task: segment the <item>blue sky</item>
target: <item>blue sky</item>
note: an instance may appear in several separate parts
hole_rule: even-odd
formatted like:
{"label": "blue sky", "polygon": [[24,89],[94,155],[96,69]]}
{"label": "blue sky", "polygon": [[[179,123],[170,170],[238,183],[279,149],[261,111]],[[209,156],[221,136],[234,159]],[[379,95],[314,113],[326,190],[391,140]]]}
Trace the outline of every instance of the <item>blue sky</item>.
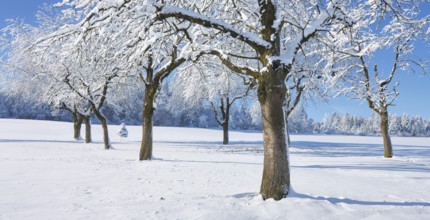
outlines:
{"label": "blue sky", "polygon": [[35,18],[34,14],[38,10],[40,5],[44,3],[50,3],[54,4],[55,3],[63,1],[61,0],[0,0],[1,4],[0,11],[0,27],[2,27],[6,24],[4,21],[9,18],[22,18],[26,21],[24,22],[30,23],[34,22]]}
{"label": "blue sky", "polygon": [[[397,79],[400,83],[398,90],[401,94],[396,101],[396,106],[391,107],[389,110],[390,113],[395,113],[399,115],[406,113],[410,115],[421,115],[423,118],[430,119],[430,75],[421,76],[407,73],[399,72]],[[314,104],[310,103],[306,104],[306,109],[310,117],[318,121],[322,119],[327,114],[333,112],[337,112],[342,114],[346,113],[365,116],[373,114],[364,101],[349,100],[342,97],[332,99],[329,103],[320,103]],[[23,18],[26,23],[33,23],[35,19],[34,15],[38,8],[42,3],[55,3],[61,0],[1,0],[0,15],[0,28],[7,24],[3,21],[8,18]],[[426,60],[430,60],[430,47],[424,47],[420,46],[417,51],[417,55]],[[380,58],[380,66],[383,66],[384,59]],[[390,57],[390,53],[383,57]]]}

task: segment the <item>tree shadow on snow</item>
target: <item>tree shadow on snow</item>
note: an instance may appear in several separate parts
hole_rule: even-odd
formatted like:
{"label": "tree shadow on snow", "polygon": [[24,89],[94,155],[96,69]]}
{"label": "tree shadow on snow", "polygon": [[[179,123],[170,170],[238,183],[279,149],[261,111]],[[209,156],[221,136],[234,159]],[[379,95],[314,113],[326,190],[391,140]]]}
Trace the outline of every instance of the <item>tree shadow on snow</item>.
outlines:
{"label": "tree shadow on snow", "polygon": [[329,202],[333,204],[340,204],[340,203],[353,205],[357,205],[376,206],[376,205],[383,206],[397,206],[402,207],[419,206],[430,207],[430,203],[428,202],[412,202],[406,201],[402,202],[380,201],[367,201],[357,200],[345,198],[335,198],[319,196],[315,196],[293,192],[289,194],[287,198],[294,198],[309,199],[321,201],[325,201]]}
{"label": "tree shadow on snow", "polygon": [[[221,145],[221,146],[224,146],[229,147],[229,146],[233,147],[236,145],[258,145],[263,146],[263,142],[259,141],[230,141],[228,145],[223,145],[222,142],[223,141],[154,141],[154,143],[167,144],[178,145],[182,146],[184,145],[197,146],[201,147],[205,145],[214,145],[217,147]],[[207,146],[210,147],[214,147],[212,146]]]}
{"label": "tree shadow on snow", "polygon": [[202,160],[189,160],[167,159],[159,159],[157,160],[163,161],[177,163],[201,163],[218,164],[234,164],[251,165],[255,165],[262,166],[262,164],[260,163],[239,162],[229,161],[220,161]]}
{"label": "tree shadow on snow", "polygon": [[362,156],[379,156],[383,155],[383,149],[382,145],[372,144],[363,144],[341,143],[320,142],[304,141],[293,141],[291,144],[292,149],[291,152],[293,154],[302,154],[306,155],[307,154],[312,155],[332,157],[339,157]]}
{"label": "tree shadow on snow", "polygon": [[[336,198],[320,196],[314,196],[295,192],[295,191],[291,190],[286,199],[287,200],[290,198],[308,199],[320,201],[326,201],[330,203],[336,205],[341,204],[359,205],[372,206],[395,206],[404,207],[419,206],[430,207],[430,202],[414,202],[406,201],[402,202],[380,201],[367,201],[357,200],[345,198]],[[261,195],[255,192],[246,192],[232,195],[233,198],[242,199],[253,199]]]}
{"label": "tree shadow on snow", "polygon": [[0,139],[0,143],[28,143],[32,142],[37,143],[84,143],[81,141],[76,141],[72,140],[68,141],[60,140],[27,140],[19,139],[21,140],[11,139]]}
{"label": "tree shadow on snow", "polygon": [[[376,157],[383,156],[384,149],[382,144],[375,144],[361,143],[357,144],[353,143],[336,143],[324,142],[302,141],[295,141],[291,143],[291,153],[294,154],[311,155],[315,155],[325,157],[334,157],[369,156]],[[393,145],[394,156],[415,156],[430,155],[430,147],[407,146],[397,145]]]}
{"label": "tree shadow on snow", "polygon": [[231,197],[239,199],[252,199],[260,195],[259,193],[253,192],[244,192],[246,193],[241,193],[232,195]]}
{"label": "tree shadow on snow", "polygon": [[396,161],[396,164],[366,164],[344,165],[318,165],[296,166],[292,166],[293,168],[314,169],[335,169],[366,170],[370,170],[391,171],[401,171],[416,172],[420,172],[429,173],[430,171],[430,167],[424,165],[416,164],[403,164],[397,163],[401,161]]}

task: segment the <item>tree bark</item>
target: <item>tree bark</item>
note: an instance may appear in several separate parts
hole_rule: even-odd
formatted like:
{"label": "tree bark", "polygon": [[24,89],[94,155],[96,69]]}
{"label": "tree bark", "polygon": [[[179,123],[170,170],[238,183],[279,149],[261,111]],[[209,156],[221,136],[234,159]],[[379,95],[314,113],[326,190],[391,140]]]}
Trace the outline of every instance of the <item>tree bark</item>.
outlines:
{"label": "tree bark", "polygon": [[388,118],[388,114],[387,110],[383,110],[380,115],[381,119],[381,134],[383,138],[384,150],[384,157],[387,158],[391,158],[393,157],[393,153],[391,140],[389,134]]}
{"label": "tree bark", "polygon": [[[284,113],[284,109],[286,90],[285,82],[287,75],[290,71],[291,65],[282,64],[280,60],[267,61],[267,59],[260,60],[267,69],[258,80],[258,99],[261,107],[263,128],[264,154],[264,159],[263,176],[260,191],[264,200],[271,198],[278,200],[287,197],[290,187],[290,176],[286,135],[286,127]],[[272,1],[259,1],[260,9],[262,16],[261,21],[264,27],[261,32],[264,40],[272,43],[272,48],[268,50],[264,49],[262,55],[267,55],[271,57],[275,57],[280,55],[280,34],[273,25],[276,18],[276,7]],[[289,49],[297,50],[297,48],[291,48]]]}
{"label": "tree bark", "polygon": [[103,137],[105,149],[108,150],[112,147],[111,146],[109,138],[107,122],[106,118],[102,117],[104,118],[100,119],[103,130]]}
{"label": "tree bark", "polygon": [[107,121],[105,116],[99,111],[97,109],[93,108],[93,111],[94,113],[101,123],[103,131],[103,138],[105,149],[108,150],[112,147],[110,143],[108,131]]}
{"label": "tree bark", "polygon": [[223,126],[223,143],[224,145],[228,145],[229,143],[229,124],[228,119],[223,123],[222,128]]}
{"label": "tree bark", "polygon": [[84,120],[82,116],[80,114],[76,113],[76,116],[74,118],[74,139],[76,140],[80,140],[82,139],[80,133],[82,125],[83,120]]}
{"label": "tree bark", "polygon": [[[223,119],[222,128],[223,126],[223,144],[225,145],[229,144],[229,118],[231,103],[230,104],[230,100],[227,96],[225,106],[222,104],[221,108]],[[222,103],[224,102],[221,99]],[[225,107],[225,109],[223,108]]]}
{"label": "tree bark", "polygon": [[148,85],[146,89],[145,96],[143,111],[142,116],[142,139],[140,152],[139,156],[139,160],[151,160],[152,158],[153,142],[153,119],[154,109],[155,111],[154,105],[156,90],[155,86]]}
{"label": "tree bark", "polygon": [[109,139],[107,123],[106,119],[102,119],[101,121],[103,130],[103,135],[104,135],[103,139],[104,141],[105,149],[108,150],[111,148],[110,140]]}
{"label": "tree bark", "polygon": [[285,121],[283,107],[285,99],[285,87],[284,80],[275,78],[282,77],[281,74],[270,74],[267,80],[263,80],[259,82],[258,95],[262,113],[263,125],[264,155],[264,162],[263,175],[260,192],[264,199],[272,198],[276,200],[279,200],[287,196],[290,186],[290,175],[288,158],[286,144]]}
{"label": "tree bark", "polygon": [[290,147],[290,142],[291,144],[290,138],[290,134],[289,130],[288,119],[286,115],[285,114],[286,119],[285,120],[285,132],[287,143],[287,147]]}
{"label": "tree bark", "polygon": [[90,143],[92,142],[91,131],[91,118],[90,116],[86,116],[84,117],[85,129],[85,143]]}

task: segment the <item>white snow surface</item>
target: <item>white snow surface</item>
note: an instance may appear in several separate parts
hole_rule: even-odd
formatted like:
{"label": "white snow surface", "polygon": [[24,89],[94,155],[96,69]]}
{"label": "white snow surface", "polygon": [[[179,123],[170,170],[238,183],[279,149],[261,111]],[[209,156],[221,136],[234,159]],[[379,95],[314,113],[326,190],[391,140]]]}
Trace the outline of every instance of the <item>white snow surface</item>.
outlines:
{"label": "white snow surface", "polygon": [[395,158],[389,160],[382,157],[381,137],[292,135],[291,156],[291,174],[293,190],[287,198],[280,201],[264,200],[258,194],[263,169],[262,136],[260,132],[244,132],[234,131],[230,133],[231,144],[226,146],[221,145],[222,131],[210,129],[154,127],[154,161],[141,161],[137,159],[140,145],[141,127],[128,125],[129,137],[123,140],[115,134],[119,126],[109,126],[114,150],[103,150],[100,125],[93,125],[94,143],[88,144],[72,140],[72,123],[26,120],[0,119],[0,219],[209,219],[331,219],[388,219],[430,219],[430,138],[407,138],[393,137]]}

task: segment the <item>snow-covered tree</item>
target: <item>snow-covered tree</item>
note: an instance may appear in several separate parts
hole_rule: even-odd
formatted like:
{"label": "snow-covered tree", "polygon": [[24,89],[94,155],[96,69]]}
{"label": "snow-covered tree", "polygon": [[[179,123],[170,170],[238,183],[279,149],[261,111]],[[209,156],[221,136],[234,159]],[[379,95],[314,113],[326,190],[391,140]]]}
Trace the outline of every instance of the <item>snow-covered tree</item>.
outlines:
{"label": "snow-covered tree", "polygon": [[[81,122],[84,120],[87,126],[86,133],[86,143],[91,142],[91,130],[89,126],[90,112],[82,109],[82,101],[76,94],[72,93],[68,90],[66,85],[54,77],[51,77],[53,73],[48,71],[46,67],[52,63],[42,63],[39,58],[41,53],[34,48],[34,42],[36,42],[37,38],[57,29],[63,24],[72,20],[72,17],[67,15],[63,16],[55,12],[51,6],[44,5],[43,10],[38,11],[37,15],[39,26],[34,26],[26,24],[18,20],[9,20],[9,25],[2,30],[2,36],[0,46],[3,55],[2,64],[6,67],[5,75],[9,75],[6,80],[10,92],[20,93],[25,98],[33,100],[35,106],[40,105],[48,104],[55,109],[70,111],[73,120],[74,128],[74,137],[77,141],[80,137]],[[57,45],[51,45],[52,48],[58,48]],[[53,62],[57,62],[57,56]],[[10,85],[15,84],[15,86]]]}
{"label": "snow-covered tree", "polygon": [[[295,112],[296,108],[300,102],[307,101],[313,101],[317,99],[320,101],[326,101],[327,94],[323,90],[325,82],[324,80],[320,80],[324,74],[314,62],[319,62],[318,61],[320,57],[316,56],[312,61],[303,57],[298,60],[293,67],[290,75],[286,76],[286,99],[284,105],[284,110],[285,114],[287,143],[290,144],[290,138],[289,134],[290,130],[290,125],[292,126],[293,132],[306,132],[308,125],[307,116],[302,103],[299,110]],[[305,121],[298,120],[297,117],[301,118],[306,115]],[[290,123],[290,119],[295,122]],[[295,116],[291,116],[293,112]]]}
{"label": "snow-covered tree", "polygon": [[411,124],[409,116],[405,113],[400,117],[400,127],[399,129],[402,135],[407,136],[410,134],[411,128],[412,127]]}
{"label": "snow-covered tree", "polygon": [[[397,89],[399,82],[395,82],[394,78],[399,72],[414,71],[416,66],[422,70],[423,64],[412,60],[407,56],[413,53],[414,48],[413,44],[417,39],[422,38],[423,34],[426,30],[426,26],[430,17],[428,14],[421,18],[415,7],[419,7],[416,2],[399,2],[395,4],[388,1],[382,1],[379,3],[375,1],[362,6],[365,10],[358,8],[360,17],[347,29],[343,31],[344,37],[340,37],[340,41],[344,40],[344,45],[339,51],[334,52],[342,55],[340,58],[336,56],[332,62],[340,73],[336,73],[336,77],[341,76],[345,86],[340,93],[350,95],[352,98],[366,101],[370,109],[380,116],[380,126],[384,147],[384,157],[391,158],[393,155],[392,145],[389,133],[389,122],[388,107],[392,106],[399,93]],[[392,63],[389,71],[385,70],[379,66],[374,56],[378,56],[378,53],[386,54],[392,51],[391,56],[385,55],[384,61]],[[343,71],[351,74],[344,77]],[[343,63],[346,59],[349,64]],[[417,65],[412,68],[411,65]]]}
{"label": "snow-covered tree", "polygon": [[[233,71],[253,77],[257,81],[258,87],[257,91],[263,119],[263,133],[265,146],[263,178],[260,192],[264,198],[272,198],[279,200],[288,194],[290,183],[285,127],[285,122],[283,108],[285,100],[286,88],[285,81],[290,72],[298,53],[305,53],[304,47],[316,37],[320,31],[327,31],[331,26],[334,17],[342,18],[344,15],[340,11],[343,6],[337,2],[324,3],[295,1],[291,2],[279,1],[258,1],[253,3],[249,1],[237,1],[232,4],[228,1],[220,1],[202,2],[203,5],[199,5],[202,10],[197,11],[195,3],[183,1],[177,1],[177,5],[166,3],[154,3],[158,19],[168,20],[173,19],[180,21],[185,20],[193,24],[197,28],[205,30],[209,38],[199,36],[198,43],[207,46],[210,53],[218,57],[224,65]],[[237,54],[234,44],[245,46],[247,53]],[[240,59],[255,60],[254,65],[241,66]]]}
{"label": "snow-covered tree", "polygon": [[257,101],[256,103],[255,101],[253,102],[252,103],[250,110],[249,108],[251,118],[252,120],[252,124],[256,127],[260,129],[262,128],[262,121],[261,110],[260,106]]}
{"label": "snow-covered tree", "polygon": [[[85,41],[95,33],[108,34],[110,39],[115,39],[120,49],[117,54],[131,57],[133,61],[144,60],[145,66],[149,63],[159,67],[147,66],[145,71],[150,74],[144,79],[147,86],[160,81],[154,79],[158,74],[151,75],[153,70],[161,70],[165,67],[171,71],[178,66],[178,59],[194,59],[201,52],[215,56],[231,71],[254,78],[258,86],[257,93],[262,116],[264,143],[264,162],[263,177],[260,191],[264,199],[271,198],[278,200],[289,194],[290,176],[283,107],[286,99],[286,77],[293,73],[293,68],[297,61],[303,59],[315,61],[315,66],[326,66],[325,72],[333,72],[331,62],[319,61],[322,53],[328,54],[322,47],[334,48],[351,45],[341,45],[342,41],[337,41],[337,35],[348,26],[364,25],[358,22],[362,16],[368,16],[364,12],[375,8],[381,11],[391,11],[400,10],[393,1],[362,1],[355,3],[347,1],[303,1],[299,0],[287,1],[280,0],[234,1],[227,0],[201,1],[168,0],[158,1],[141,0],[131,1],[127,0],[113,1],[79,0],[65,0],[62,4],[74,6],[84,17],[80,22],[67,26],[46,38],[59,40],[63,37],[78,34],[77,41]],[[152,155],[152,138],[147,143],[148,137],[152,137],[152,129],[144,132],[140,159],[149,159]],[[143,123],[152,124],[153,105],[149,103],[143,117],[151,116]],[[145,100],[151,100],[160,86],[147,87]],[[145,58],[149,55],[158,55],[166,59]],[[165,46],[157,47],[160,42],[168,43]],[[162,73],[158,78],[162,79],[166,75]],[[123,38],[123,34],[129,37]],[[378,6],[382,3],[383,7]]]}
{"label": "snow-covered tree", "polygon": [[[171,32],[157,28],[160,20],[192,43],[193,47],[218,57],[225,66],[235,72],[253,77],[258,82],[258,97],[262,112],[265,148],[265,159],[261,192],[264,198],[280,199],[288,194],[290,179],[286,146],[284,114],[283,109],[285,98],[285,78],[289,75],[298,53],[305,53],[311,57],[315,50],[304,50],[318,35],[327,33],[330,29],[340,27],[331,25],[337,22],[334,18],[341,19],[346,14],[341,12],[347,5],[338,1],[328,2],[309,2],[295,1],[291,2],[277,1],[257,1],[257,5],[247,1],[232,2],[223,0],[213,1],[203,1],[198,4],[186,1],[164,1],[160,2],[148,1],[90,1],[76,0],[62,2],[76,7],[87,14],[78,25],[70,25],[48,37],[47,39],[59,38],[76,33],[80,34],[79,39],[86,39],[91,33],[99,31],[118,33],[112,38],[117,40],[118,34],[132,34],[130,41],[121,48],[134,48],[127,51],[140,56],[146,54],[147,49],[156,49],[151,46],[171,36]],[[140,155],[140,159],[149,159],[152,155],[152,140],[146,141],[147,137],[152,136],[152,130],[145,132]],[[178,58],[189,57],[195,57],[194,52],[191,47],[183,46],[180,54],[175,53],[174,61]],[[159,86],[147,88],[145,100],[150,100]],[[153,106],[145,105],[150,110],[144,111],[144,117],[153,115]],[[152,75],[146,78],[147,85],[157,81],[152,79]],[[247,53],[236,54],[239,45]],[[147,45],[136,50],[134,46],[140,43]],[[152,120],[144,120],[144,124],[152,124]],[[177,67],[178,62],[172,62],[173,67]],[[248,62],[236,62],[244,59]],[[246,66],[242,66],[243,63],[250,63]],[[159,78],[165,76],[164,72]]]}
{"label": "snow-covered tree", "polygon": [[[324,118],[321,124],[320,132],[334,134],[357,135],[380,135],[380,126],[379,121],[380,116],[376,113],[375,113],[368,117],[345,114],[346,115],[340,115],[337,113],[331,113]],[[406,113],[399,116],[393,114],[389,116],[389,133],[398,136],[429,136],[430,134],[428,128],[429,120],[425,120],[418,116],[410,116]]]}
{"label": "snow-covered tree", "polygon": [[128,136],[128,131],[124,122],[122,123],[121,123],[120,127],[121,125],[121,127],[117,134],[122,138],[127,138]]}
{"label": "snow-covered tree", "polygon": [[[179,36],[176,40],[172,39],[172,44],[165,47],[166,42],[158,44],[156,48],[155,45],[148,45],[149,52],[141,55],[148,56],[146,59],[142,59],[143,63],[141,64],[143,69],[141,74],[141,78],[144,83],[145,87],[144,107],[142,115],[143,121],[143,131],[141,147],[139,157],[140,160],[150,160],[153,156],[152,152],[153,146],[153,119],[155,108],[155,104],[156,98],[161,87],[161,84],[165,78],[171,74],[175,69],[187,61],[187,57],[181,57],[177,44],[181,43],[183,37]],[[163,50],[160,57],[159,51]]]}
{"label": "snow-covered tree", "polygon": [[303,105],[299,105],[298,107],[293,110],[289,116],[288,122],[289,130],[290,132],[295,133],[306,133],[310,131],[310,127],[311,123],[310,121]]}
{"label": "snow-covered tree", "polygon": [[229,144],[229,128],[231,115],[233,105],[248,95],[253,83],[248,77],[235,74],[215,61],[206,59],[201,61],[202,63],[182,68],[172,81],[173,96],[172,99],[176,101],[173,105],[180,108],[187,106],[196,107],[200,105],[208,104],[214,115],[215,120],[223,129],[223,144]]}
{"label": "snow-covered tree", "polygon": [[[173,27],[163,22],[159,22],[151,23],[150,27],[146,23],[139,20],[133,20],[127,27],[125,31],[126,34],[125,41],[120,41],[116,43],[127,47],[120,52],[126,55],[136,75],[140,78],[145,90],[143,111],[142,113],[143,127],[141,147],[139,155],[139,160],[150,160],[153,156],[153,122],[156,100],[164,80],[177,68],[189,60],[196,60],[202,53],[191,56],[187,55],[186,51],[191,49],[186,34],[179,32],[178,27]],[[129,14],[120,14],[127,19]],[[116,20],[120,23],[124,20]],[[142,32],[143,28],[147,32]],[[138,10],[136,7],[134,10]]]}

